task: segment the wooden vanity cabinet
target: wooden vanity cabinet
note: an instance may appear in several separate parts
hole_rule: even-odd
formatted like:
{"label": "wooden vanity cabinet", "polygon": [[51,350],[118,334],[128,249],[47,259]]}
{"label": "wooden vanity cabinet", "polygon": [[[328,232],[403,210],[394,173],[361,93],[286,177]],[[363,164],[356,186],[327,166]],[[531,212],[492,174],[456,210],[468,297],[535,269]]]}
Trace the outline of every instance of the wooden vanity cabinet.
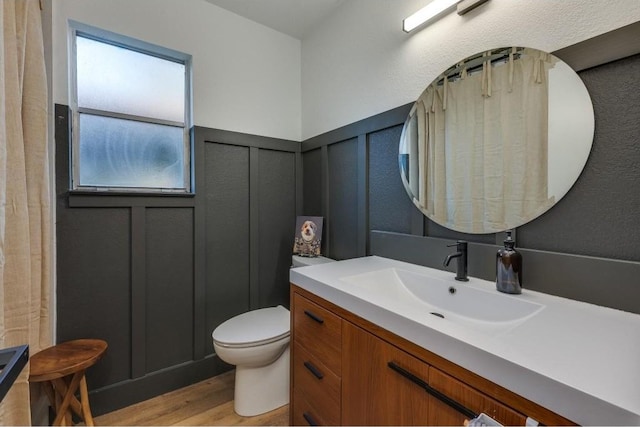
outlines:
{"label": "wooden vanity cabinet", "polygon": [[[528,416],[545,425],[576,425],[570,421],[489,381],[446,360],[292,284],[291,289],[292,336],[291,343],[291,395],[290,418],[291,425],[460,425],[473,414],[485,413],[504,425],[524,425]],[[454,400],[453,407],[443,401]]]}
{"label": "wooden vanity cabinet", "polygon": [[358,327],[344,320],[343,325],[343,374],[342,421],[343,425],[428,425],[429,397],[423,389],[391,369],[387,364],[394,363],[416,376],[427,380],[429,372],[429,365]]}

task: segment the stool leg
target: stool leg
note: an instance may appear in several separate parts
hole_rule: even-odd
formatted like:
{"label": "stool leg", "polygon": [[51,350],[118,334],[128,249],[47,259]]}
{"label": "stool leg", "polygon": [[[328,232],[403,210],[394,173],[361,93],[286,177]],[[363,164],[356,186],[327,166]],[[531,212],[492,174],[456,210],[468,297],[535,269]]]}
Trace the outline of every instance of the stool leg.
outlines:
{"label": "stool leg", "polygon": [[94,423],[90,409],[87,385],[86,378],[83,374],[80,384],[80,392],[82,409],[84,421],[86,426],[94,426]]}
{"label": "stool leg", "polygon": [[[54,401],[52,406],[56,414],[57,419],[60,412],[60,408],[62,405],[62,399],[67,390],[67,386],[62,379],[56,379],[51,382],[54,395]],[[56,425],[55,418],[52,425]]]}
{"label": "stool leg", "polygon": [[52,384],[48,381],[45,381],[41,383],[43,389],[50,403],[50,405],[55,411],[56,407],[56,401],[55,392]]}
{"label": "stool leg", "polygon": [[76,390],[77,390],[81,380],[84,376],[84,371],[79,371],[74,374],[66,389],[64,393],[64,397],[57,412],[56,417],[53,424],[57,426],[62,425],[63,422],[69,421],[69,424],[71,424],[71,412],[69,406]]}
{"label": "stool leg", "polygon": [[42,384],[42,388],[48,398],[51,407],[57,415],[62,399],[61,395],[57,393],[52,381],[45,381],[40,384]]}

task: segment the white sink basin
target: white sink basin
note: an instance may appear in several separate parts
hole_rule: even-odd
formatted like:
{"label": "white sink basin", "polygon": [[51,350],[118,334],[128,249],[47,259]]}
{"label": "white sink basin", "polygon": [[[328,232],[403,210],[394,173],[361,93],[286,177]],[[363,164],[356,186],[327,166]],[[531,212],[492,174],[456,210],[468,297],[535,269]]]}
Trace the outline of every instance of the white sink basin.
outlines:
{"label": "white sink basin", "polygon": [[473,279],[469,282],[456,282],[449,272],[436,272],[432,275],[422,274],[396,268],[389,268],[340,278],[351,285],[349,291],[367,300],[389,306],[424,313],[425,318],[435,317],[469,328],[486,332],[498,332],[510,329],[528,319],[543,309],[543,305],[523,299],[522,296],[514,296],[501,293],[494,289],[485,289],[477,284],[484,281]]}

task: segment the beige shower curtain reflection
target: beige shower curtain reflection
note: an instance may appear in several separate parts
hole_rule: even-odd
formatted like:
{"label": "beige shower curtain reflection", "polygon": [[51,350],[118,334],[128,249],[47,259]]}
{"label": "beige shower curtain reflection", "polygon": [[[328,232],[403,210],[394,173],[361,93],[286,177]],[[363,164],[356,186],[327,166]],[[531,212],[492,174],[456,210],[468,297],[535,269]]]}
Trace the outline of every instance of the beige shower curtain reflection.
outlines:
{"label": "beige shower curtain reflection", "polygon": [[492,66],[485,62],[482,72],[462,73],[462,78],[430,85],[418,101],[418,134],[421,176],[418,203],[427,210],[431,219],[454,230],[477,233],[495,232],[509,228],[508,224],[520,224],[528,221],[535,213],[546,210],[552,201],[548,195],[547,175],[548,103],[548,70],[553,66],[555,59],[546,53],[525,49],[519,59],[511,59]]}
{"label": "beige shower curtain reflection", "polygon": [[[31,354],[51,344],[49,321],[49,288],[51,261],[49,245],[51,241],[47,136],[47,93],[40,8],[38,0],[1,0],[0,5],[0,43],[0,195],[0,349],[29,343]],[[0,405],[0,425],[31,425],[27,366]]]}

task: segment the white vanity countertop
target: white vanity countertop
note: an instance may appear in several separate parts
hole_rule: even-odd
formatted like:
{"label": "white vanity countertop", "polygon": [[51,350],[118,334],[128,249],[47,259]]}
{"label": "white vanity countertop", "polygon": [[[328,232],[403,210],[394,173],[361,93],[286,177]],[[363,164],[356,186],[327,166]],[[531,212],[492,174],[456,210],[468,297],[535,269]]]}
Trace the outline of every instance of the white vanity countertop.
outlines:
{"label": "white vanity countertop", "polygon": [[524,289],[521,295],[505,297],[522,299],[544,305],[543,309],[535,315],[509,329],[490,334],[474,331],[461,325],[444,322],[440,318],[405,307],[393,298],[372,299],[363,297],[361,289],[343,279],[349,276],[392,268],[426,274],[448,280],[457,288],[469,286],[497,292],[494,283],[473,278],[468,282],[456,282],[452,273],[379,257],[374,256],[292,269],[290,275],[291,282],[335,304],[528,399],[582,425],[640,425],[640,315],[602,307]]}

